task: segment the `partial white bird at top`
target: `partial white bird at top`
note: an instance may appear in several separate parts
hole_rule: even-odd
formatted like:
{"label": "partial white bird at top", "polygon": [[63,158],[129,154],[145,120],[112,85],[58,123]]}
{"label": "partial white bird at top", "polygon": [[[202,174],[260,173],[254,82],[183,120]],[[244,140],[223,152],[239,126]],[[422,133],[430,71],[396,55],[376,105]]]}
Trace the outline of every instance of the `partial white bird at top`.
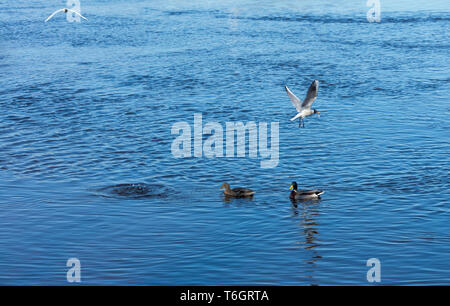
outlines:
{"label": "partial white bird at top", "polygon": [[313,103],[317,96],[319,81],[315,79],[310,86],[307,93],[305,100],[302,102],[298,97],[293,94],[287,86],[284,87],[289,97],[292,102],[298,113],[298,114],[289,120],[293,121],[299,118],[299,128],[303,120],[303,128],[304,126],[304,118],[311,115],[316,113],[320,115],[320,112],[315,109],[310,110]]}
{"label": "partial white bird at top", "polygon": [[86,20],[88,20],[87,18],[83,16],[79,13],[78,12],[67,8],[62,8],[64,9],[60,9],[52,13],[45,21],[46,22],[48,21],[54,16],[58,13],[61,12],[67,13],[69,12],[77,14],[77,15]]}

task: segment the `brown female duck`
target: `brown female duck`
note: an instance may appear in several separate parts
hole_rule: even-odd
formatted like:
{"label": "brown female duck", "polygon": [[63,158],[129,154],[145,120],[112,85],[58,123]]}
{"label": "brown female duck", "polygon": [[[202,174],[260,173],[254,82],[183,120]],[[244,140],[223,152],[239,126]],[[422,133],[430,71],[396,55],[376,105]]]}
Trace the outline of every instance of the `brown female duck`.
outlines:
{"label": "brown female duck", "polygon": [[224,192],[225,196],[230,197],[240,198],[245,197],[251,197],[253,196],[255,192],[253,190],[245,188],[235,188],[231,189],[229,184],[224,182],[220,188],[221,189],[225,188]]}

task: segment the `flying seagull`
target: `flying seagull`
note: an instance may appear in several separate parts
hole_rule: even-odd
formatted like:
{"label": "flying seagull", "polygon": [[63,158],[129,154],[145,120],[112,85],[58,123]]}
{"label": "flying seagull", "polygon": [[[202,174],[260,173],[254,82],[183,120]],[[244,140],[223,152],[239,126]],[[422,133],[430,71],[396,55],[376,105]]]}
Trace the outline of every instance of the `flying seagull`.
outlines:
{"label": "flying seagull", "polygon": [[57,10],[50,15],[45,21],[46,22],[50,20],[53,16],[60,12],[68,13],[69,12],[77,14],[77,15],[86,20],[89,20],[76,11],[66,8],[64,8],[62,9]]}
{"label": "flying seagull", "polygon": [[284,87],[289,97],[292,102],[298,113],[296,116],[290,119],[292,121],[297,120],[295,119],[300,118],[299,123],[300,128],[303,120],[303,128],[304,126],[304,118],[311,115],[316,113],[320,115],[320,112],[315,109],[310,110],[313,103],[317,96],[318,88],[319,84],[318,80],[314,80],[310,86],[307,93],[305,100],[302,102],[298,97],[293,94],[287,86]]}

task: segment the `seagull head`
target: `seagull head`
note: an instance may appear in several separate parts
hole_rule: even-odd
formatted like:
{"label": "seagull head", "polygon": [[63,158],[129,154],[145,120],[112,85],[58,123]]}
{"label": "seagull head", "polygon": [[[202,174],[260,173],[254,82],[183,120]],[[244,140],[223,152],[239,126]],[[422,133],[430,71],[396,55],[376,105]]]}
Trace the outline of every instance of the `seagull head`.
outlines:
{"label": "seagull head", "polygon": [[64,13],[67,13],[68,11],[68,9],[66,8],[64,8]]}
{"label": "seagull head", "polygon": [[318,110],[314,109],[314,114],[316,114],[320,115],[320,112]]}

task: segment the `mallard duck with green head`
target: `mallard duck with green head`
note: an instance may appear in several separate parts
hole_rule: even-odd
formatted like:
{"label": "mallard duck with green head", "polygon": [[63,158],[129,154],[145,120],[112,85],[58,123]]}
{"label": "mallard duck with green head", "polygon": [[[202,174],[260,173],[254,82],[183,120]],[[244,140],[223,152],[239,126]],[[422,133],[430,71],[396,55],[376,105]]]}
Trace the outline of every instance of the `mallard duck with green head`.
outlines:
{"label": "mallard duck with green head", "polygon": [[292,182],[292,183],[289,189],[292,190],[290,194],[290,199],[295,200],[309,200],[320,199],[320,196],[325,192],[322,190],[317,189],[311,190],[298,190],[298,187],[296,182]]}
{"label": "mallard duck with green head", "polygon": [[220,188],[220,189],[224,189],[224,195],[228,197],[242,198],[243,197],[251,197],[253,196],[255,192],[253,190],[245,188],[241,188],[241,187],[231,189],[229,184],[224,182]]}

